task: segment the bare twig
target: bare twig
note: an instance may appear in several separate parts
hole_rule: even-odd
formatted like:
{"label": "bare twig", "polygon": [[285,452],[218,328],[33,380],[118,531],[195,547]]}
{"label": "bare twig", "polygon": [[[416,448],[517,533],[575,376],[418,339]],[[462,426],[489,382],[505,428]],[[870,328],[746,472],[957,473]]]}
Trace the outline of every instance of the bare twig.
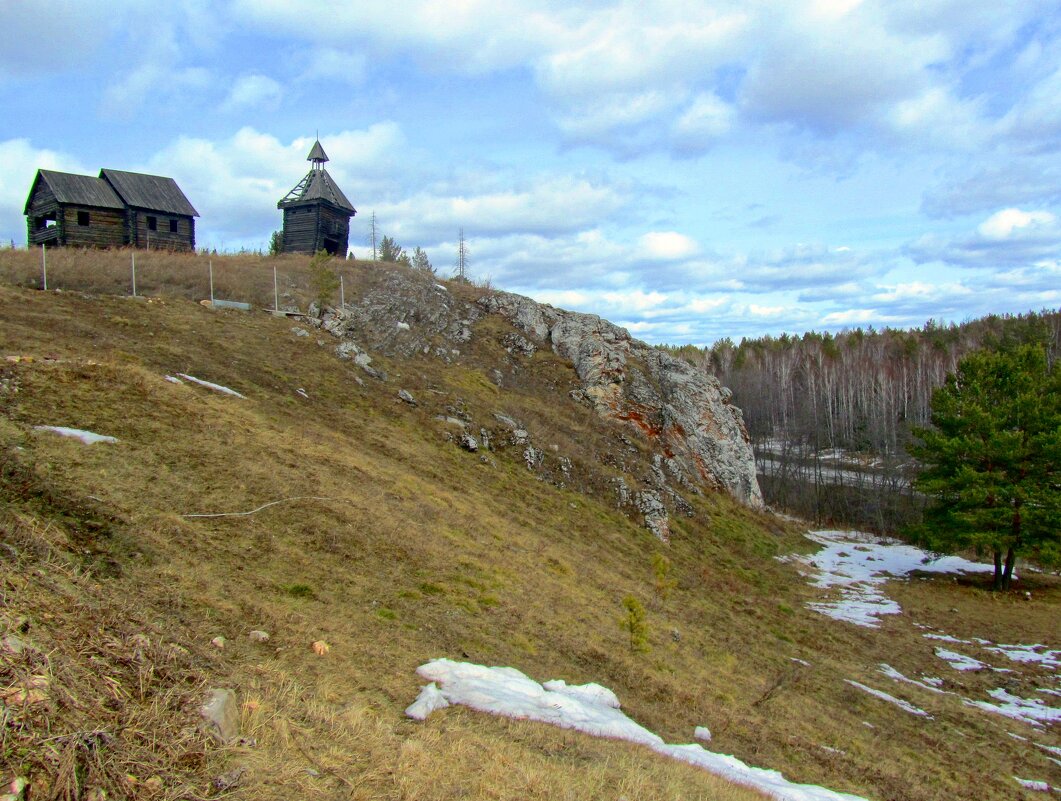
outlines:
{"label": "bare twig", "polygon": [[183,514],[179,517],[186,518],[211,518],[231,516],[249,516],[269,507],[279,504],[301,500],[311,500],[332,501],[336,499],[317,496],[296,496],[270,502],[249,511],[230,513],[209,513]]}

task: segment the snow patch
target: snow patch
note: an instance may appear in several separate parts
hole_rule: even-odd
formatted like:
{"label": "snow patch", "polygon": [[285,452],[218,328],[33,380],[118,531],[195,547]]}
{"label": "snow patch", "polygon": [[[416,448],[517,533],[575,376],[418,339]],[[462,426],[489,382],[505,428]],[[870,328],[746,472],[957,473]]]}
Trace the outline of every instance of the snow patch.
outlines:
{"label": "snow patch", "polygon": [[[643,745],[662,755],[699,767],[732,782],[752,787],[780,801],[866,801],[860,797],[816,786],[789,782],[777,771],[751,767],[737,758],[708,751],[698,744],[678,745],[667,744],[657,735],[641,726],[620,711],[618,701],[610,690],[594,684],[570,686],[557,681],[546,683],[563,690],[550,690],[512,667],[489,667],[439,658],[423,665],[416,671],[422,678],[442,685],[438,692],[447,704],[460,704],[479,711],[506,717],[538,721],[595,735]],[[432,683],[422,690],[420,696],[407,712],[412,717],[426,716],[430,705],[437,702],[428,690]]]}
{"label": "snow patch", "polygon": [[819,571],[813,586],[823,589],[840,588],[840,600],[809,603],[809,608],[832,618],[871,628],[879,627],[880,616],[901,613],[901,607],[884,595],[883,586],[890,578],[903,578],[913,571],[940,573],[971,572],[993,572],[993,566],[951,556],[938,558],[916,547],[858,532],[827,530],[807,533],[808,538],[824,547],[812,556],[790,556],[783,559],[802,563]]}
{"label": "snow patch", "polygon": [[45,431],[49,431],[63,436],[77,439],[84,443],[89,445],[97,443],[117,443],[118,439],[111,436],[102,435],[89,431],[78,429],[59,426],[40,425],[35,427],[35,430]]}
{"label": "snow patch", "polygon": [[450,705],[434,682],[422,688],[416,700],[405,711],[406,716],[419,720],[425,720],[428,715],[439,709],[445,708]]}
{"label": "snow patch", "polygon": [[991,669],[991,666],[974,658],[968,656],[957,652],[942,648],[936,648],[935,653],[938,657],[949,663],[952,668],[959,671],[977,671],[987,669]]}
{"label": "snow patch", "polygon": [[227,387],[201,379],[195,377],[187,374],[179,373],[180,377],[186,380],[217,392],[241,398],[245,398],[245,396],[238,392]]}
{"label": "snow patch", "polygon": [[1034,791],[1049,792],[1053,789],[1047,782],[1043,781],[1023,779],[1013,775],[1014,780],[1016,781],[1026,789]]}
{"label": "snow patch", "polygon": [[845,682],[871,695],[887,702],[895,705],[907,712],[914,715],[924,717],[927,719],[934,719],[930,714],[902,699],[897,698],[886,693],[849,679],[845,679]]}
{"label": "snow patch", "polygon": [[985,701],[976,701],[963,698],[963,703],[1028,723],[1034,726],[1061,721],[1061,708],[1055,708],[1047,706],[1039,699],[1026,699],[1012,694],[1001,688],[988,691],[988,695],[1003,703],[995,704]]}
{"label": "snow patch", "polygon": [[181,385],[184,383],[181,379],[171,375],[165,375],[164,377],[166,381],[176,384]]}
{"label": "snow patch", "polygon": [[908,683],[938,694],[953,694],[939,688],[934,682],[942,683],[942,679],[930,679],[918,680],[907,677],[899,671],[886,663],[881,663],[879,669],[882,674],[894,680]]}
{"label": "snow patch", "polygon": [[994,646],[988,646],[986,650],[998,653],[1015,662],[1027,664],[1040,664],[1045,667],[1054,668],[1061,667],[1061,650],[1052,650],[1043,644],[1026,645],[1016,644],[999,644]]}

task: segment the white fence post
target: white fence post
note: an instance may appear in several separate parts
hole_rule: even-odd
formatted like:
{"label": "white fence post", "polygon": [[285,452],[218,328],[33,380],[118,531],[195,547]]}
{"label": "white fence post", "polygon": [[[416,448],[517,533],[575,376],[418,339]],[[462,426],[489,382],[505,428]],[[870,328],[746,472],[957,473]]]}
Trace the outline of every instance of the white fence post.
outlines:
{"label": "white fence post", "polygon": [[41,246],[41,261],[43,277],[43,290],[47,292],[48,286],[47,277],[46,254],[46,246],[42,241]]}
{"label": "white fence post", "polygon": [[212,305],[214,301],[213,275],[212,270],[212,260],[208,260],[209,279],[209,283],[210,301]]}
{"label": "white fence post", "polygon": [[274,264],[273,268],[274,288],[274,311],[279,311],[278,291],[277,274],[276,266]]}
{"label": "white fence post", "polygon": [[340,308],[341,310],[345,308],[345,298],[344,283],[343,276],[341,275],[339,276],[340,282]]}
{"label": "white fence post", "polygon": [[135,251],[131,251],[131,263],[132,285],[132,296],[137,297],[136,275]]}

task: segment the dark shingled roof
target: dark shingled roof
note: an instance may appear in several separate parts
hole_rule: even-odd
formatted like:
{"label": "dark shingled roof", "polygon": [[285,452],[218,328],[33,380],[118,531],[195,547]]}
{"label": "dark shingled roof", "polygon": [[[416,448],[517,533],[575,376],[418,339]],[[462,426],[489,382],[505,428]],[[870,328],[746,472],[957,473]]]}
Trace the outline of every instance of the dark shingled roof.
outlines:
{"label": "dark shingled roof", "polygon": [[[45,181],[59,203],[70,204],[102,208],[124,209],[124,204],[108,183],[97,177],[40,169],[30,191],[31,200],[40,180]],[[29,214],[29,198],[24,213]]]}
{"label": "dark shingled roof", "polygon": [[327,171],[323,169],[314,169],[282,200],[278,204],[278,208],[319,201],[328,202],[351,214],[355,214],[356,210],[336,184]]}
{"label": "dark shingled roof", "polygon": [[325,162],[329,160],[318,139],[313,146],[307,158],[310,161],[314,161]]}
{"label": "dark shingled roof", "polygon": [[172,178],[108,169],[102,169],[99,177],[109,183],[128,206],[148,210],[185,216],[198,217],[198,213]]}

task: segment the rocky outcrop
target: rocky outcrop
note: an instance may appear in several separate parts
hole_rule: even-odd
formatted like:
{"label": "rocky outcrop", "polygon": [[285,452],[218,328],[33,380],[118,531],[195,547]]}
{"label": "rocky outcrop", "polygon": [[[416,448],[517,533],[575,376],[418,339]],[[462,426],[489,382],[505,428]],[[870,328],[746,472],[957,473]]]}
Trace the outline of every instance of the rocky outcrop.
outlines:
{"label": "rocky outcrop", "polygon": [[572,362],[587,397],[600,415],[629,423],[639,429],[658,446],[669,469],[677,475],[688,473],[717,488],[724,489],[748,505],[758,508],[764,505],[756,478],[753,452],[747,436],[741,411],[730,403],[730,394],[717,380],[680,359],[632,338],[627,331],[594,315],[559,310],[518,295],[496,291],[480,299],[477,304],[488,313],[503,315],[525,334],[550,345],[555,352]]}
{"label": "rocky outcrop", "polygon": [[[668,536],[667,509],[687,515],[691,510],[676,488],[695,493],[703,484],[726,491],[753,508],[763,505],[741,411],[730,403],[730,394],[718,381],[690,364],[631,337],[627,330],[592,315],[561,310],[512,293],[489,292],[470,303],[428,274],[395,270],[380,273],[357,299],[340,310],[311,308],[307,323],[341,340],[335,352],[383,381],[387,376],[370,366],[372,352],[392,357],[430,356],[450,363],[459,358],[484,315],[503,315],[520,333],[503,334],[499,342],[508,355],[510,370],[534,356],[539,348],[548,347],[573,365],[581,386],[569,393],[572,401],[591,405],[601,416],[634,426],[652,443],[655,456],[639,492],[630,491],[620,505],[640,514],[649,528],[664,540]],[[523,449],[523,462],[541,477],[551,471],[565,484],[572,478],[570,460],[550,457],[550,469],[542,468],[547,456],[513,420],[500,420],[510,434],[493,443],[486,428],[472,449],[473,435],[469,431],[451,438],[468,451],[516,445]],[[494,365],[482,366],[500,387],[503,376]],[[443,419],[457,418],[461,429],[472,421],[449,409]]]}

